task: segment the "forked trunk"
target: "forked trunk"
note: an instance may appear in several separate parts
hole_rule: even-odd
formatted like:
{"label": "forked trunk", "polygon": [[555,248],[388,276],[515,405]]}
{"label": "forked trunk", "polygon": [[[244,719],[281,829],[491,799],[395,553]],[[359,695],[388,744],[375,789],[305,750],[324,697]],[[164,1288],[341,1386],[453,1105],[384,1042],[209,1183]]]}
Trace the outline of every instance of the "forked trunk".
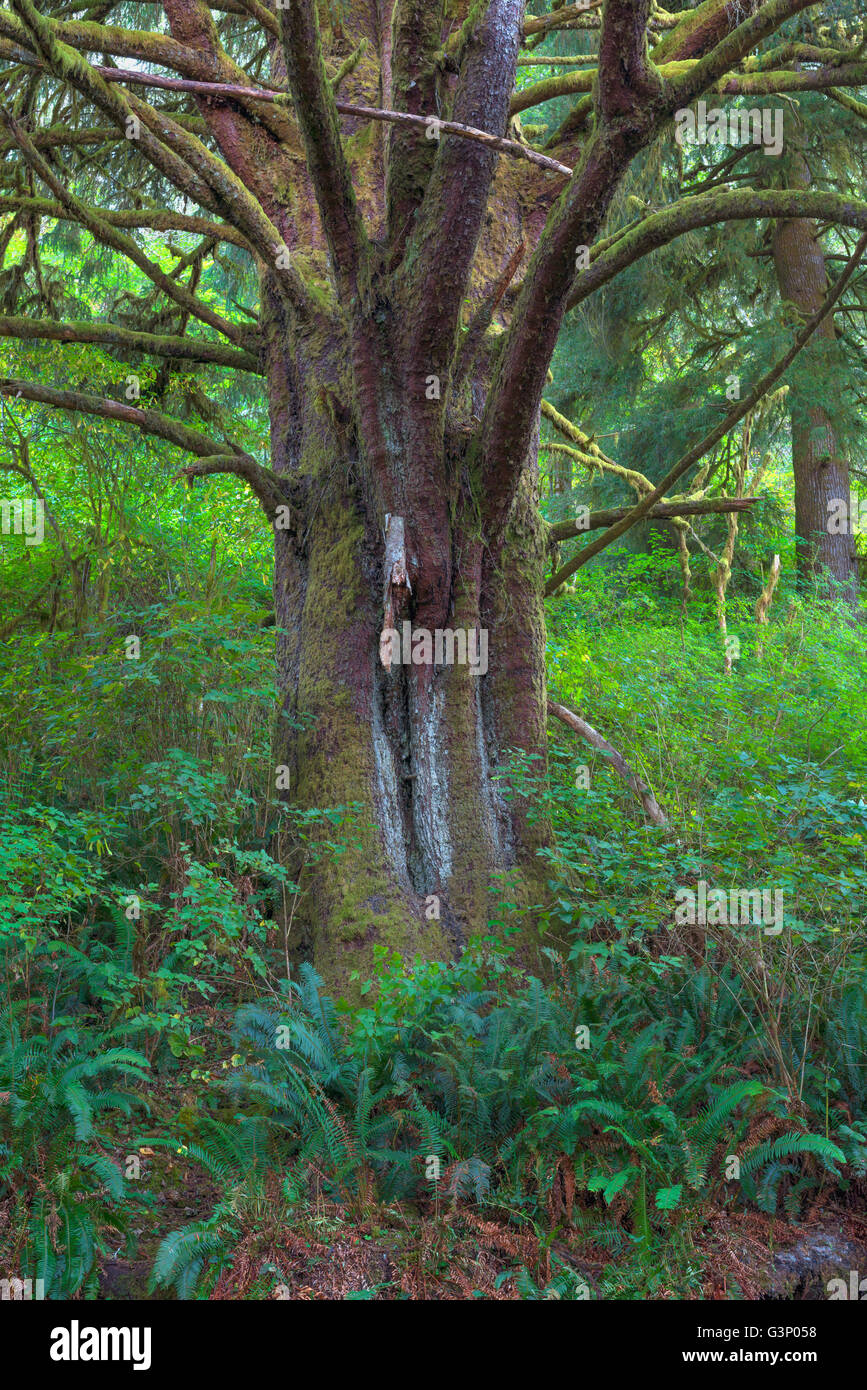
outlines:
{"label": "forked trunk", "polygon": [[284,513],[275,526],[279,680],[285,703],[276,765],[288,769],[288,799],[298,808],[351,808],[349,818],[333,835],[340,849],[309,856],[300,876],[305,895],[294,915],[290,949],[312,951],[314,963],[331,985],[345,986],[351,971],[369,972],[375,945],[432,958],[449,958],[489,920],[497,875],[509,874],[502,898],[521,907],[541,901],[544,867],[536,852],[548,839],[548,824],[538,802],[514,793],[508,773],[514,759],[528,759],[532,776],[544,775],[546,759],[542,582],[544,543],[535,503],[532,467],[502,542],[493,551],[486,539],[465,456],[472,431],[453,431],[439,452],[414,444],[424,433],[427,386],[384,393],[395,423],[386,476],[370,478],[360,457],[344,371],[321,342],[310,357],[287,356],[277,315],[271,325],[270,391],[273,466],[303,481],[307,496],[303,532]]}

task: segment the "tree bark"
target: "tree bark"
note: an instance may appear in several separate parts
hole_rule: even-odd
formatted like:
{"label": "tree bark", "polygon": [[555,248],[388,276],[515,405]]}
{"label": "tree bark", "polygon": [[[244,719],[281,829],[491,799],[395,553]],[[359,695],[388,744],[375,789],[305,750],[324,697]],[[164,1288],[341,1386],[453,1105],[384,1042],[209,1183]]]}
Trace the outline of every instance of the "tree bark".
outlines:
{"label": "tree bark", "polygon": [[[829,576],[839,585],[846,600],[853,604],[857,601],[858,577],[856,549],[851,528],[834,530],[829,523],[843,501],[848,517],[850,489],[848,461],[839,452],[831,405],[811,391],[809,400],[792,388],[789,394],[795,503],[798,580],[804,585]],[[773,258],[781,299],[795,305],[800,314],[807,318],[819,308],[829,288],[826,267],[816,222],[800,218],[776,222],[772,240]],[[809,170],[804,155],[796,154],[788,181],[802,190],[810,187]],[[833,315],[829,315],[816,332],[817,343],[830,343],[836,339]]]}
{"label": "tree bark", "polygon": [[[541,598],[548,540],[537,509],[535,456],[530,457],[507,531],[496,544],[485,544],[466,470],[470,431],[449,427],[438,453],[397,446],[386,458],[381,475],[371,479],[360,456],[339,344],[307,343],[308,352],[287,351],[289,335],[278,296],[265,284],[262,297],[272,308],[264,318],[274,473],[288,475],[307,492],[306,525],[275,525],[278,677],[285,698],[275,765],[289,768],[289,801],[296,810],[351,808],[343,828],[326,827],[341,849],[305,866],[303,903],[293,918],[296,951],[308,953],[328,980],[345,988],[351,971],[369,972],[376,947],[399,949],[406,957],[448,958],[488,922],[494,875],[509,874],[508,900],[521,908],[541,900],[544,874],[535,852],[550,839],[548,822],[533,803],[510,793],[507,774],[511,757],[529,760],[533,775],[544,778],[546,759],[545,633]],[[400,396],[394,414],[403,438],[421,435],[432,403],[411,387]],[[392,357],[391,379],[405,378],[401,328],[396,327],[383,346]],[[383,627],[399,636],[390,661]],[[478,377],[468,388],[467,400],[484,387]],[[437,661],[436,632],[443,633],[442,660]]]}

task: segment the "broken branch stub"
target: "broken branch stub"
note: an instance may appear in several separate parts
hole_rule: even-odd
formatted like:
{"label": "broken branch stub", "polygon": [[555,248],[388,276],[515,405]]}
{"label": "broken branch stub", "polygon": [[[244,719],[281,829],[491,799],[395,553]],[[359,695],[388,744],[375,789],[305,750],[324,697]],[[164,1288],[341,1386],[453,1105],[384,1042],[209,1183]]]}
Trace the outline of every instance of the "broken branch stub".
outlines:
{"label": "broken branch stub", "polygon": [[397,624],[403,617],[408,607],[412,591],[408,568],[405,525],[403,517],[386,513],[385,523],[384,582],[383,601],[384,613],[380,642],[380,658],[384,667],[389,670],[394,660],[395,635]]}

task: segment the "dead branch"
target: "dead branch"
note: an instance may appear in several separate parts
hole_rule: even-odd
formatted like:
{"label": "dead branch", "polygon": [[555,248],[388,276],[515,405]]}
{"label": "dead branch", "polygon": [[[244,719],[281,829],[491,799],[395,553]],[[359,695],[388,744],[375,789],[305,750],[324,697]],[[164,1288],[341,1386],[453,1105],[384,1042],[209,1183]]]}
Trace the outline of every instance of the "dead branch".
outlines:
{"label": "dead branch", "polygon": [[611,765],[640,801],[649,820],[656,826],[667,827],[669,822],[651,790],[644,781],[632,772],[621,753],[617,750],[582,717],[560,704],[548,700],[548,715],[557,718],[599,751],[610,761]]}

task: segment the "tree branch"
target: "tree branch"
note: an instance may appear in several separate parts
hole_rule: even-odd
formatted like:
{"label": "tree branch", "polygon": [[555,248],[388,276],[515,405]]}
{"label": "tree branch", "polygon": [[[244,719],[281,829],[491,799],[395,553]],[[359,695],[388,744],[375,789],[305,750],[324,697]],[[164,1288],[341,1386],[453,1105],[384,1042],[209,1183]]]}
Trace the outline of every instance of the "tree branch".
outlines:
{"label": "tree branch", "polygon": [[[131,120],[137,124],[136,137],[143,152],[179,189],[206,206],[219,208],[248,238],[262,256],[276,266],[284,250],[283,239],[258,202],[228,165],[211,153],[204,144],[166,113],[121,92],[105,80],[104,73],[113,69],[98,70],[58,39],[56,27],[37,12],[31,0],[14,0],[34,48],[55,75],[73,84],[128,132]],[[281,283],[306,313],[311,307],[297,273],[287,261]],[[40,174],[57,196],[62,196],[40,170]]]}
{"label": "tree branch", "polygon": [[0,107],[0,116],[29,164],[59,201],[68,209],[74,220],[80,222],[99,241],[126,256],[156,285],[172,300],[233,342],[240,343],[243,331],[203,304],[182,285],[173,280],[146,256],[135,241],[105,221],[101,215],[84,204],[65,186],[32,143],[22,128],[4,108]]}
{"label": "tree branch", "polygon": [[[820,91],[849,86],[859,87],[867,83],[867,61],[805,69],[774,69],[753,73],[728,72],[702,90],[726,96],[757,96],[800,91]],[[596,77],[596,69],[590,68],[580,72],[558,75],[516,92],[511,99],[510,113],[514,115],[532,107],[570,95],[592,93]],[[658,68],[661,77],[681,80],[689,65],[678,60]]]}
{"label": "tree branch", "polygon": [[[181,92],[227,100],[244,98],[264,102],[285,103],[288,93],[279,89],[243,86],[239,84],[167,77],[123,68],[110,68],[93,64],[93,71],[107,83],[121,83]],[[572,168],[517,141],[493,135],[488,131],[458,122],[436,118],[436,124],[441,134],[453,134],[460,138],[479,142],[500,153],[523,159],[564,177],[572,177]],[[431,126],[431,117],[413,113],[335,100],[334,107],[339,114],[396,125],[426,136]],[[74,132],[59,130],[53,143],[63,144],[67,135],[71,140],[81,135],[82,142],[95,143],[116,133],[112,131],[92,132]],[[51,131],[34,133],[34,139],[49,138]],[[195,124],[204,131],[207,123],[198,119]],[[177,123],[183,118],[173,113],[172,119]],[[187,125],[192,130],[192,118],[186,117]]]}
{"label": "tree branch", "polygon": [[298,498],[291,480],[278,475],[241,450],[230,454],[209,436],[161,413],[90,394],[55,388],[22,379],[0,378],[0,395],[28,400],[75,413],[83,413],[132,425],[143,433],[160,438],[198,457],[198,462],[181,471],[182,475],[189,477],[221,473],[232,473],[244,479],[256,494],[268,517],[273,523],[278,505],[298,505]]}
{"label": "tree branch", "polygon": [[15,378],[0,378],[0,395],[46,404],[74,413],[84,413],[133,425],[144,433],[159,437],[195,455],[210,456],[221,453],[220,446],[209,436],[161,413],[92,394],[51,387],[36,382]]}
{"label": "tree branch", "polygon": [[[113,143],[118,144],[126,139],[123,128],[91,126],[81,129],[74,129],[64,124],[29,132],[34,146],[39,149],[71,148],[76,149]],[[183,115],[177,115],[177,121],[196,133],[207,133],[207,128],[202,118]],[[194,198],[214,212],[214,204],[208,189],[203,187],[203,199]],[[0,154],[5,154],[18,146],[10,139],[0,139]],[[50,69],[41,64],[32,64],[50,73]]]}
{"label": "tree branch", "polygon": [[[72,84],[128,131],[130,121],[138,123],[138,142],[143,154],[180,190],[203,205],[226,216],[239,229],[261,256],[283,272],[277,282],[304,319],[315,317],[315,306],[295,266],[291,262],[281,235],[260,204],[231,167],[212,154],[203,143],[168,114],[116,89],[119,70],[94,67],[58,41],[49,22],[40,17],[29,0],[14,0],[26,15],[30,38],[44,64],[56,76]],[[244,94],[249,90],[241,86],[237,90]],[[153,85],[162,85],[158,78]]]}
{"label": "tree branch", "polygon": [[558,411],[551,403],[544,399],[541,403],[541,413],[565,438],[569,439],[576,447],[568,452],[590,470],[597,468],[611,473],[621,478],[639,493],[652,491],[652,485],[645,475],[637,471],[622,466],[605,454],[592,439]]}
{"label": "tree branch", "polygon": [[[684,516],[733,513],[747,510],[758,501],[757,497],[741,498],[708,498],[692,501],[686,500],[677,502],[657,503],[646,513],[646,519],[657,520],[668,520]],[[610,527],[627,516],[634,509],[627,507],[619,507],[591,511],[584,522],[572,521],[563,521],[551,524],[548,533],[549,539],[553,544],[577,537],[588,531]]]}
{"label": "tree branch", "polygon": [[305,319],[314,319],[316,311],[312,300],[297,269],[291,261],[280,232],[267,215],[258,200],[246,187],[231,167],[211,152],[198,138],[186,131],[168,116],[134,97],[129,97],[129,103],[132,110],[163,144],[170,147],[188,166],[194,170],[211,190],[222,213],[243,232],[253,247],[269,265],[282,268],[277,283]]}
{"label": "tree branch", "polygon": [[510,115],[514,115],[540,104],[573,94],[591,93],[596,77],[596,67],[590,67],[578,72],[562,74],[541,81],[514,93],[510,102]]}
{"label": "tree branch", "polygon": [[173,36],[196,54],[199,70],[185,74],[190,77],[232,83],[240,90],[233,103],[200,100],[197,104],[225,158],[248,190],[256,195],[264,208],[269,200],[260,180],[272,157],[288,168],[282,145],[294,143],[294,126],[285,110],[251,102],[245,92],[250,86],[247,72],[230,57],[222,43],[216,22],[205,0],[162,0]]}
{"label": "tree branch", "polygon": [[[436,118],[436,125],[441,135],[454,135],[460,138],[481,143],[496,152],[523,159],[542,168],[567,178],[571,177],[574,171],[568,166],[516,141],[495,135],[487,131],[461,122]],[[403,112],[357,105],[339,101],[334,104],[340,113],[371,120],[386,122],[415,129],[418,133],[430,131],[431,118]]]}
{"label": "tree branch", "polygon": [[[268,468],[264,467],[249,455],[217,453],[199,459],[183,468],[175,477],[190,481],[194,478],[226,474],[236,476],[246,481],[257,497],[271,525],[280,520],[282,530],[297,532],[301,529],[300,491],[287,477],[278,475]],[[285,510],[293,514],[284,518]]]}
{"label": "tree branch", "polygon": [[[41,15],[31,0],[12,0],[24,22],[29,43],[52,75],[79,90],[112,120],[122,133],[129,131],[131,121],[137,119],[124,94],[103,81],[83,56],[57,38],[52,21]],[[138,146],[144,156],[169,179],[172,184],[203,207],[216,210],[212,192],[188,166],[152,136],[148,130],[138,132]]]}
{"label": "tree branch", "polygon": [[316,0],[294,0],[290,7],[278,11],[289,85],[306,153],[307,164],[341,294],[351,301],[357,292],[360,264],[366,245],[363,223],[357,206],[348,163],[341,138],[334,96],[327,75],[322,53]]}
{"label": "tree branch", "polygon": [[649,59],[647,40],[647,26],[651,9],[651,0],[606,0],[599,46],[596,100],[597,117],[608,124],[626,116],[634,117],[637,108],[647,103],[656,103],[660,89],[660,79]]}
{"label": "tree branch", "polygon": [[789,69],[774,70],[753,74],[728,73],[707,90],[717,92],[725,96],[771,95],[782,93],[804,91],[827,91],[847,86],[860,87],[867,83],[867,61],[848,64],[801,70]]}
{"label": "tree branch", "polygon": [[[52,19],[55,37],[65,45],[82,53],[99,52],[160,64],[181,72],[195,71],[196,54],[167,35],[152,31],[136,31],[89,22]],[[17,44],[28,48],[31,37],[29,30],[30,13],[27,5],[18,0],[10,0],[12,7],[17,10],[20,17],[16,19],[8,10],[0,10],[0,35]]]}
{"label": "tree branch", "polygon": [[522,284],[509,327],[498,356],[476,445],[489,527],[497,535],[505,523],[530,449],[539,407],[574,276],[576,248],[592,245],[622,178],[638,151],[648,144],[666,116],[666,102],[661,80],[647,59],[646,25],[651,0],[607,0],[603,15],[597,96],[597,126],[586,144],[578,169],[551,212]]}
{"label": "tree branch", "polygon": [[[779,0],[775,5],[761,5],[758,0],[706,0],[695,9],[675,18],[675,25],[655,47],[651,56],[654,64],[661,69],[665,65],[670,115],[706,90],[712,90],[715,83],[734,67],[763,39],[773,32],[792,15],[815,4],[818,0]],[[586,95],[575,106],[547,143],[549,148],[554,148],[579,131],[593,112],[593,100]]]}
{"label": "tree branch", "polygon": [[709,52],[747,16],[753,14],[762,0],[705,0],[694,9],[676,16],[676,23],[654,47],[651,57],[657,65],[674,60],[698,59]]}
{"label": "tree branch", "polygon": [[827,87],[826,95],[862,120],[867,120],[867,103],[859,101],[847,93],[841,91],[834,87]]}
{"label": "tree branch", "polygon": [[258,374],[263,370],[258,358],[249,352],[236,350],[223,344],[178,335],[159,335],[126,329],[113,324],[94,321],[58,321],[25,317],[0,316],[0,337],[22,340],[40,340],[107,346],[133,355],[142,354],[218,365]]}
{"label": "tree branch", "polygon": [[531,18],[525,21],[523,28],[523,38],[547,34],[566,27],[574,21],[584,18],[589,12],[602,8],[603,0],[590,0],[589,3],[564,6],[550,14]]}
{"label": "tree branch", "polygon": [[[411,363],[421,376],[451,364],[460,314],[483,221],[496,162],[493,150],[463,146],[449,139],[442,139],[399,276],[403,286],[401,296],[409,326],[407,349]],[[509,97],[513,86],[525,0],[489,0],[476,24],[454,100],[452,113],[458,125],[471,125],[500,138],[507,125]]]}
{"label": "tree branch", "polygon": [[816,4],[818,0],[770,0],[732,30],[703,57],[678,78],[670,77],[670,111],[688,104],[711,87],[789,19]]}
{"label": "tree branch", "polygon": [[590,266],[579,275],[567,302],[567,309],[573,308],[635,261],[691,230],[733,220],[811,218],[833,222],[860,230],[867,228],[867,201],[828,192],[797,190],[759,190],[740,188],[734,191],[722,190],[683,199],[647,217],[611,242],[601,244],[590,251]]}
{"label": "tree branch", "polygon": [[[102,219],[111,226],[123,229],[145,228],[157,231],[182,231],[233,244],[249,251],[251,246],[242,233],[229,224],[208,219],[155,209],[108,211],[84,205],[87,211]],[[59,201],[36,197],[0,195],[0,212],[24,211],[36,216],[72,221],[79,220]],[[17,147],[17,142],[10,142],[10,147]]]}

